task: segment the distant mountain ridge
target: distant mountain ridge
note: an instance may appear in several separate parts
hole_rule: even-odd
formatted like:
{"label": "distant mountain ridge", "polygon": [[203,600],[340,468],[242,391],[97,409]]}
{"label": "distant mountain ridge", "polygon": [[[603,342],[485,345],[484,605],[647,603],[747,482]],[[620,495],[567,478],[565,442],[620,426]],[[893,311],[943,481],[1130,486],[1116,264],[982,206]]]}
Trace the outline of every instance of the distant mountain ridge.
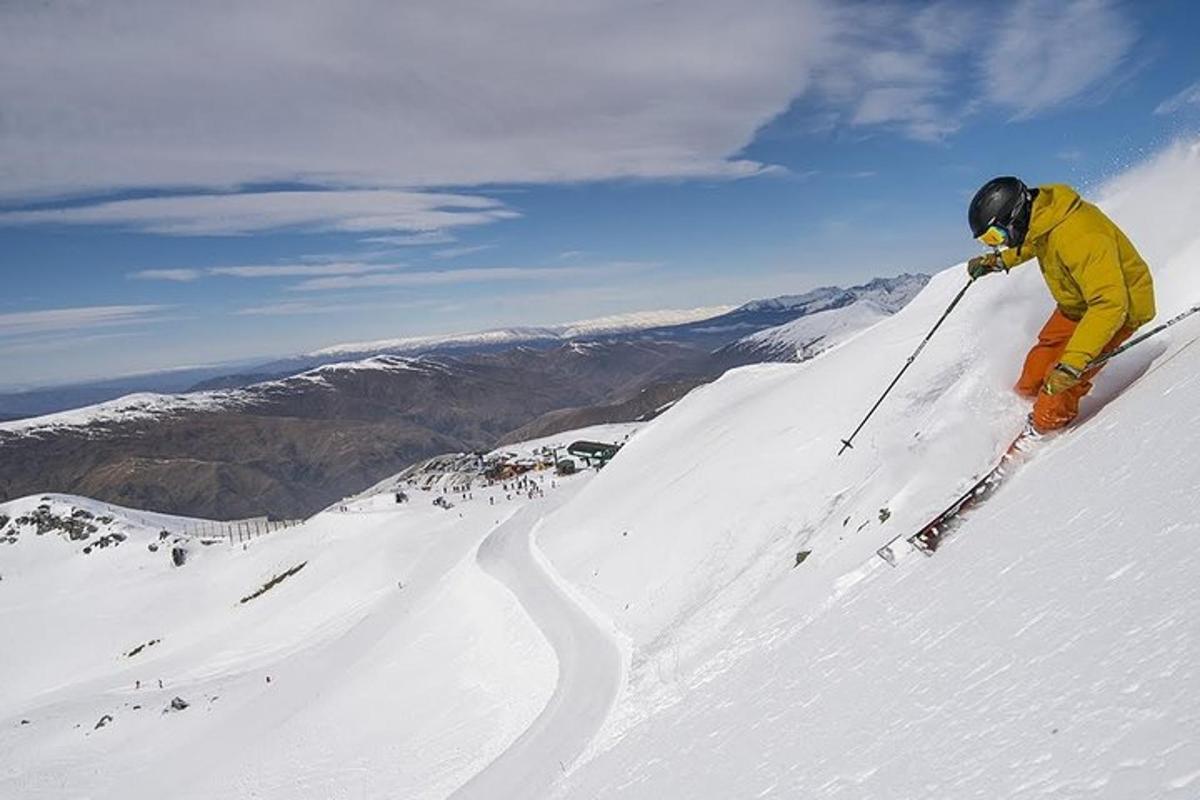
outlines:
{"label": "distant mountain ridge", "polygon": [[304,373],[243,388],[171,395],[140,393],[91,407],[0,424],[0,499],[69,489],[112,502],[220,519],[268,515],[291,518],[308,515],[412,463],[443,452],[487,449],[505,433],[546,412],[578,403],[601,403],[650,381],[696,371],[705,354],[675,343],[572,343],[551,349],[515,348],[499,353],[464,356],[383,356],[315,368]]}
{"label": "distant mountain ridge", "polygon": [[[632,395],[608,404],[554,410],[507,434],[501,443],[531,439],[589,425],[651,419],[687,394],[690,390],[737,366],[768,361],[805,361],[864,330],[903,307],[923,289],[930,277],[923,274],[905,274],[891,278],[881,278],[851,288],[825,287],[806,293],[745,304],[718,318],[690,325],[697,333],[733,336],[749,328],[755,332],[718,347],[704,360],[702,370],[675,380],[651,382]],[[763,328],[765,320],[787,319],[783,324]]]}
{"label": "distant mountain ridge", "polygon": [[[731,335],[746,334],[790,322],[797,317],[846,306],[860,300],[871,300],[888,313],[894,313],[923,287],[930,276],[906,273],[893,277],[878,278],[853,287],[821,287],[805,293],[751,301],[741,305],[678,310],[639,312],[551,326],[525,326],[443,336],[411,337],[334,345],[311,353],[258,366],[250,373],[255,377],[293,372],[329,363],[380,354],[435,354],[494,351],[515,346],[549,347],[577,339],[678,341],[715,350],[729,343]],[[220,385],[216,380],[205,385]]]}
{"label": "distant mountain ridge", "polygon": [[928,283],[930,276],[922,273],[904,273],[897,276],[876,278],[864,284],[845,288],[833,286],[818,288],[806,293],[752,301],[739,307],[736,311],[798,311],[804,314],[843,307],[861,300],[870,300],[887,313],[894,313],[904,306]]}
{"label": "distant mountain ridge", "polygon": [[[551,348],[566,342],[584,339],[620,340],[643,337],[646,333],[696,324],[728,312],[732,305],[690,309],[637,312],[548,326],[522,326],[456,334],[396,338],[335,345],[290,358],[259,365],[253,371],[253,376],[288,374],[326,364],[386,354],[411,355],[459,355],[494,352],[520,346]],[[219,380],[206,381],[206,385],[219,385]]]}
{"label": "distant mountain ridge", "polygon": [[124,396],[140,393],[174,393],[237,388],[294,375],[321,365],[348,361],[386,353],[413,355],[443,353],[465,354],[492,351],[523,345],[552,347],[565,341],[586,336],[632,334],[642,329],[704,319],[727,312],[732,305],[680,310],[643,311],[549,326],[526,326],[471,333],[380,340],[375,342],[336,345],[301,355],[267,361],[242,359],[222,364],[176,369],[0,393],[0,420],[29,418],[102,403]]}
{"label": "distant mountain ridge", "polygon": [[367,353],[424,352],[445,347],[461,347],[507,345],[540,341],[559,341],[618,334],[690,323],[715,317],[732,310],[734,306],[727,305],[692,309],[637,312],[555,325],[516,327],[453,335],[398,338],[331,346],[309,353],[309,357],[352,356]]}
{"label": "distant mountain ridge", "polygon": [[719,306],[691,309],[636,312],[549,326],[522,326],[486,331],[438,336],[410,337],[334,345],[301,355],[264,362],[246,361],[145,374],[0,394],[0,418],[27,418],[102,403],[130,394],[149,392],[173,393],[237,388],[294,375],[315,367],[389,353],[409,355],[486,353],[517,346],[551,347],[579,338],[690,340],[694,345],[716,349],[729,343],[730,335],[744,334],[786,323],[798,316],[848,304],[861,297],[871,296],[887,308],[899,288],[923,277],[905,274],[891,278],[879,278],[857,287],[823,287],[802,294],[752,301],[739,306]]}
{"label": "distant mountain ridge", "polygon": [[[694,388],[741,364],[798,358],[797,336],[808,336],[815,345],[869,324],[874,318],[907,301],[927,279],[909,274],[844,289],[829,287],[803,294],[746,304],[712,316],[703,310],[590,321],[555,330],[521,329],[423,342],[430,352],[374,353],[351,359],[330,354],[306,369],[274,375],[261,365],[240,375],[211,378],[218,388],[174,394],[135,393],[84,408],[0,423],[0,499],[47,491],[77,494],[159,511],[225,519],[271,514],[291,518],[307,515],[417,461],[443,452],[488,449],[518,433],[525,439],[587,424],[652,418]],[[790,333],[780,325],[803,324]]]}
{"label": "distant mountain ridge", "polygon": [[921,291],[930,278],[922,274],[905,274],[892,278],[876,279],[860,286],[843,289],[828,287],[803,295],[758,302],[752,305],[777,303],[784,307],[807,309],[804,314],[784,324],[758,331],[721,348],[720,354],[774,361],[802,361],[813,357],[901,309]]}

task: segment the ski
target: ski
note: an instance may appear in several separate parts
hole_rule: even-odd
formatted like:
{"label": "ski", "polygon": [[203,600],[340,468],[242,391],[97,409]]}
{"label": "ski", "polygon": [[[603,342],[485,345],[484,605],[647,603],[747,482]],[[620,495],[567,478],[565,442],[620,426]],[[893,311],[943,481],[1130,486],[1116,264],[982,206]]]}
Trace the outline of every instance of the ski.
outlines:
{"label": "ski", "polygon": [[[1031,422],[1027,422],[1025,428],[1015,438],[992,468],[987,471],[956,500],[916,533],[906,537],[902,534],[889,541],[876,551],[879,557],[893,567],[897,566],[898,557],[897,546],[902,538],[913,548],[931,557],[946,536],[956,528],[962,513],[976,506],[996,491],[1010,470],[1022,461],[1034,443],[1046,438],[1047,434],[1040,434],[1034,430]],[[1200,311],[1199,303],[1145,333],[1130,340],[1121,346],[1091,361],[1086,369],[1098,368],[1117,355],[1173,326]],[[1192,346],[1200,337],[1194,337],[1136,379],[1135,385]],[[850,448],[850,443],[846,440],[843,445]]]}
{"label": "ski", "polygon": [[1008,473],[1029,451],[1032,444],[1044,437],[1028,426],[1011,442],[994,466],[985,473],[950,505],[914,534],[897,536],[875,551],[883,560],[893,567],[897,565],[896,547],[902,538],[913,548],[931,557],[945,537],[957,527],[962,513],[976,506],[995,492]]}

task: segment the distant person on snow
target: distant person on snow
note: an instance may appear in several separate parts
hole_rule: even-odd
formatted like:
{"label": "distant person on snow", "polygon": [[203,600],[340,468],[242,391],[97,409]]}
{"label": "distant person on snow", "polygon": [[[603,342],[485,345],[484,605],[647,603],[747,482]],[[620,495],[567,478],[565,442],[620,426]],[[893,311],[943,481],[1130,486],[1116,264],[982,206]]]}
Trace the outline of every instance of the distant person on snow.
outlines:
{"label": "distant person on snow", "polygon": [[1081,199],[1078,193],[1066,185],[1054,184],[1031,188],[1015,177],[999,177],[985,183],[972,200],[968,215],[972,235],[994,251],[968,261],[968,273],[973,278],[1008,269],[1036,257],[1049,290],[1057,304],[1027,356],[1015,390],[1035,400],[1031,419],[1035,429],[1042,433],[1067,426],[1077,417],[1080,399],[1090,391],[1092,379],[1101,367],[1086,368],[1096,357],[1115,349],[1156,314],[1153,283],[1148,267],[1124,233],[1099,208]]}

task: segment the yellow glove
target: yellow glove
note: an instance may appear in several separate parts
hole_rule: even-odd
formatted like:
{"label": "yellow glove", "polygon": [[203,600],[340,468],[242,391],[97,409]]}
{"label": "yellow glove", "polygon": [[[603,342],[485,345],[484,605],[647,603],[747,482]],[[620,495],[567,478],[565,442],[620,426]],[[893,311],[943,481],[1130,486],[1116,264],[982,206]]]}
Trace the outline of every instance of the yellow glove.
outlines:
{"label": "yellow glove", "polygon": [[1048,395],[1055,395],[1066,391],[1077,385],[1082,379],[1082,373],[1074,368],[1060,363],[1055,366],[1047,375],[1043,383],[1043,392]]}

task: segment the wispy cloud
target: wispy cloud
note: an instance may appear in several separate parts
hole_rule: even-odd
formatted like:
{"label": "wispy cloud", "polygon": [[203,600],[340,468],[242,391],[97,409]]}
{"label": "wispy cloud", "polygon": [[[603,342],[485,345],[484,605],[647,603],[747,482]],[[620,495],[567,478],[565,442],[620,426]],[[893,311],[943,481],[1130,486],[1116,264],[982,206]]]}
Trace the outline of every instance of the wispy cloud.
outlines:
{"label": "wispy cloud", "polygon": [[[215,14],[203,4],[157,4],[117,0],[102,4],[0,4],[0,107],[5,109],[0,198],[28,206],[0,214],[0,225],[102,225],[164,235],[231,235],[290,229],[372,233],[369,243],[400,247],[450,243],[450,230],[514,218],[519,210],[491,195],[438,191],[438,187],[526,185],[632,178],[748,177],[777,171],[742,154],[762,129],[782,114],[806,105],[803,125],[890,129],[918,139],[937,140],[952,134],[972,115],[999,109],[1021,119],[1094,91],[1126,61],[1138,34],[1124,10],[1109,0],[1015,0],[999,10],[945,0],[929,3],[760,0],[748,6],[735,0],[661,0],[632,12],[622,4],[482,3],[466,23],[445,3],[419,11],[402,2],[341,15],[331,27],[321,6],[275,0],[239,5],[235,13]],[[146,188],[170,195],[46,208],[27,207],[36,199],[82,197]],[[249,191],[243,187],[275,184],[325,187],[325,191]],[[977,45],[981,24],[987,26],[987,47]]]}
{"label": "wispy cloud", "polygon": [[163,235],[231,235],[299,227],[307,229],[339,231],[433,230],[460,226],[479,225],[516,217],[520,214],[492,198],[472,195],[390,190],[251,192],[234,194],[169,196],[114,201],[88,205],[0,213],[0,225],[58,224],[63,225],[107,225]]}
{"label": "wispy cloud", "polygon": [[963,115],[962,104],[954,100],[952,89],[961,69],[956,66],[973,32],[971,12],[954,2],[936,2],[915,9],[912,5],[889,3],[836,5],[830,11],[836,21],[832,41],[819,65],[813,85],[824,104],[809,114],[806,127],[816,130],[828,130],[843,124],[858,127],[879,127],[897,130],[912,138],[935,141],[959,129]]}
{"label": "wispy cloud", "polygon": [[1197,81],[1179,92],[1164,100],[1155,108],[1154,115],[1166,115],[1175,113],[1189,106],[1200,106],[1200,81]]}
{"label": "wispy cloud", "polygon": [[870,89],[864,93],[851,121],[855,125],[871,125],[891,123],[901,123],[913,138],[934,140],[958,130],[960,123],[954,114],[940,107],[937,102],[938,91],[928,86],[891,86]]}
{"label": "wispy cloud", "polygon": [[283,317],[333,314],[365,311],[370,310],[395,310],[427,306],[432,303],[428,301],[412,301],[408,302],[382,301],[351,303],[337,303],[306,301],[281,301],[261,305],[245,307],[233,312],[237,316]]}
{"label": "wispy cloud", "polygon": [[1110,0],[1016,0],[1002,9],[988,11],[990,33],[987,47],[978,47],[979,7],[945,0],[918,7],[905,3],[844,4],[834,8],[833,43],[818,62],[814,85],[826,102],[822,111],[811,114],[815,127],[831,128],[839,124],[896,129],[915,139],[937,141],[957,132],[968,118],[995,108],[1022,118],[1044,112],[1095,90],[1127,60],[1137,37],[1136,25]]}
{"label": "wispy cloud", "polygon": [[200,278],[205,274],[201,269],[179,268],[177,269],[148,269],[130,273],[128,277],[141,280],[157,280],[177,282],[191,282]]}
{"label": "wispy cloud", "polygon": [[203,4],[158,4],[117,0],[102,5],[0,3],[0,106],[5,108],[5,145],[0,151],[1,192],[13,198],[105,191],[115,187],[192,186],[218,189],[277,181],[348,187],[419,187],[558,182],[629,177],[745,176],[764,166],[736,153],[804,87],[826,22],[818,0],[762,0],[749,9],[732,0],[699,3],[671,0],[630,8],[618,4],[478,3],[465,18],[446,4],[382,4],[341,14],[330,26],[326,7],[281,0],[262,0],[219,15]]}
{"label": "wispy cloud", "polygon": [[114,305],[108,306],[75,307],[0,314],[0,337],[22,335],[55,331],[84,329],[141,323],[152,321],[154,316],[171,308],[164,305]]}
{"label": "wispy cloud", "polygon": [[486,244],[481,245],[463,246],[443,249],[435,251],[431,254],[433,258],[440,259],[451,259],[485,251],[494,248],[496,245]]}
{"label": "wispy cloud", "polygon": [[380,244],[395,247],[420,247],[453,243],[457,240],[453,235],[441,230],[425,231],[411,234],[378,236],[362,238],[361,242],[369,244]]}
{"label": "wispy cloud", "polygon": [[208,268],[207,273],[212,275],[254,279],[261,278],[275,278],[343,275],[356,275],[387,271],[399,268],[403,264],[384,264],[347,262],[315,265],[307,264],[228,266]]}
{"label": "wispy cloud", "polygon": [[349,276],[311,279],[291,288],[300,291],[394,287],[407,287],[495,282],[559,280],[586,276],[594,270],[582,267],[558,268],[495,267],[467,269],[412,272],[356,277]]}
{"label": "wispy cloud", "polygon": [[129,273],[127,277],[142,280],[160,280],[188,282],[211,276],[232,277],[244,279],[271,279],[347,275],[357,275],[394,270],[403,267],[403,263],[388,263],[335,262],[320,264],[235,265],[192,269],[150,269]]}
{"label": "wispy cloud", "polygon": [[11,355],[26,353],[58,352],[78,349],[81,345],[120,339],[133,339],[149,336],[149,332],[123,331],[125,332],[103,333],[82,336],[73,333],[66,336],[62,333],[7,340],[0,337],[0,353]]}
{"label": "wispy cloud", "polygon": [[290,316],[320,314],[337,313],[347,310],[348,306],[344,304],[332,304],[298,301],[294,302],[281,302],[241,308],[232,313],[239,316]]}
{"label": "wispy cloud", "polygon": [[608,276],[653,268],[658,264],[651,262],[620,261],[597,265],[546,268],[514,267],[471,268],[452,270],[432,270],[359,276],[345,276],[318,278],[302,282],[290,288],[296,291],[313,291],[392,287],[411,287],[508,282],[544,282],[600,276]]}
{"label": "wispy cloud", "polygon": [[1112,73],[1126,60],[1138,36],[1134,24],[1109,0],[1019,0],[1010,4],[1001,25],[996,26],[997,34],[982,51],[986,79],[982,84],[990,101],[1014,111],[1018,117],[1027,117],[1059,105],[1093,88]]}
{"label": "wispy cloud", "polygon": [[403,249],[398,247],[373,247],[366,249],[345,250],[338,252],[320,252],[300,255],[297,259],[298,262],[306,264],[356,263],[372,263],[384,261],[394,261],[398,254]]}

